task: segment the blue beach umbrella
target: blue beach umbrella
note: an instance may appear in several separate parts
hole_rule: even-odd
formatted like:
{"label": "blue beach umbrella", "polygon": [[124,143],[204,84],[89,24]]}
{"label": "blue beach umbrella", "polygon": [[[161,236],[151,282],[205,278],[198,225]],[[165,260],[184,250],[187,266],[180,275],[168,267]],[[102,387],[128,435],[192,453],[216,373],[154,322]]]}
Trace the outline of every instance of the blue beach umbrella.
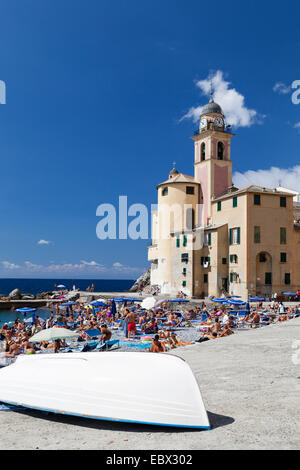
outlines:
{"label": "blue beach umbrella", "polygon": [[60,304],[62,306],[69,306],[76,305],[76,302],[68,302]]}
{"label": "blue beach umbrella", "polygon": [[285,292],[281,295],[292,296],[297,296],[297,294],[292,292]]}
{"label": "blue beach umbrella", "polygon": [[257,302],[264,301],[264,298],[258,297],[251,297],[247,300],[250,302]]}
{"label": "blue beach umbrella", "polygon": [[[34,323],[35,323],[35,318],[36,320],[35,313],[33,313],[37,310],[34,308],[27,307],[23,307],[23,308],[16,309],[16,312],[19,312],[24,314],[25,316],[28,313],[32,313],[31,322]],[[29,320],[28,323],[30,322]]]}
{"label": "blue beach umbrella", "polygon": [[115,315],[117,311],[115,302],[113,299],[111,302],[111,314],[114,315]]}
{"label": "blue beach umbrella", "polygon": [[189,301],[189,300],[178,298],[180,299],[173,299],[168,302],[179,303],[188,303]]}
{"label": "blue beach umbrella", "polygon": [[107,307],[108,305],[108,304],[98,301],[92,301],[90,305],[97,307],[103,306]]}
{"label": "blue beach umbrella", "polygon": [[227,303],[229,303],[233,305],[245,305],[246,303],[246,302],[239,300],[231,300]]}
{"label": "blue beach umbrella", "polygon": [[23,307],[23,308],[16,309],[15,311],[18,312],[25,314],[23,313],[28,313],[36,311],[36,308]]}

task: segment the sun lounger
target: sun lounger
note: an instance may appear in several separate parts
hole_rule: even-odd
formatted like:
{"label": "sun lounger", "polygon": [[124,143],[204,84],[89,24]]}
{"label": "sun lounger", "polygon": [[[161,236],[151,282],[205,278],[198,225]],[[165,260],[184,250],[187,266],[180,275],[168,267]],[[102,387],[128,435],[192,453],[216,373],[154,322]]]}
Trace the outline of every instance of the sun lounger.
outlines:
{"label": "sun lounger", "polygon": [[116,345],[118,349],[120,345],[120,341],[117,339],[113,340],[110,340],[103,343],[99,343],[95,349],[98,351],[101,351],[111,349],[111,347],[115,345]]}

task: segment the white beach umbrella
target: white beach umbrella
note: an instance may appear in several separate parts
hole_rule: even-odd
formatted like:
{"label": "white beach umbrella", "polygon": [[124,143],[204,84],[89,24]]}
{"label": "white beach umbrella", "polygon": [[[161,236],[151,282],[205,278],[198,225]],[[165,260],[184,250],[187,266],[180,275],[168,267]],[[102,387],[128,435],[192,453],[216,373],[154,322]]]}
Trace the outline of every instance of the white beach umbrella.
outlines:
{"label": "white beach umbrella", "polygon": [[77,333],[68,329],[59,327],[55,327],[51,328],[42,330],[31,337],[29,341],[31,342],[52,341],[59,339],[70,338],[75,338],[79,336],[79,333]]}
{"label": "white beach umbrella", "polygon": [[156,301],[155,297],[148,297],[144,299],[141,304],[141,307],[145,309],[150,309],[154,308]]}

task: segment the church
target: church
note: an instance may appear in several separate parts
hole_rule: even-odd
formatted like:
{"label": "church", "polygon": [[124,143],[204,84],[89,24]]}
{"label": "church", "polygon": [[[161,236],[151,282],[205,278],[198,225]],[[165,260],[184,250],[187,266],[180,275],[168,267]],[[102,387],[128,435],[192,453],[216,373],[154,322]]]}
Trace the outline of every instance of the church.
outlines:
{"label": "church", "polygon": [[211,91],[210,102],[204,106],[200,119],[199,129],[192,138],[194,142],[194,176],[182,174],[174,167],[171,171],[168,178],[157,186],[158,196],[157,210],[152,212],[152,243],[148,248],[148,259],[151,263],[151,286],[159,292],[176,296],[180,291],[191,297],[220,296],[224,294],[241,296],[244,300],[250,296],[268,296],[288,291],[296,292],[300,286],[300,200],[298,192],[283,187],[269,188],[253,185],[242,188],[234,187],[232,181],[231,140],[234,136],[230,126],[226,125],[225,117],[220,106],[215,102]]}

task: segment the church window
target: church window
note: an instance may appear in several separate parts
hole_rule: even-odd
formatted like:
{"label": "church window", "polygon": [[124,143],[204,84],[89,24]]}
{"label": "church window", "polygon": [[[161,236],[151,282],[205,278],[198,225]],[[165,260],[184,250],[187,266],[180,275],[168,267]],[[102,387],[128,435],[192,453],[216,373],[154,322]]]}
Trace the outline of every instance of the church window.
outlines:
{"label": "church window", "polygon": [[201,161],[204,161],[205,159],[205,143],[202,143],[201,146],[201,151],[200,149],[201,155]]}
{"label": "church window", "polygon": [[163,189],[162,192],[162,196],[167,196],[168,194],[168,187],[167,187]]}
{"label": "church window", "polygon": [[186,194],[189,194],[194,195],[194,187],[191,186],[187,186],[186,189]]}
{"label": "church window", "polygon": [[224,156],[224,144],[222,142],[218,142],[217,149],[217,155],[219,160],[223,160]]}

